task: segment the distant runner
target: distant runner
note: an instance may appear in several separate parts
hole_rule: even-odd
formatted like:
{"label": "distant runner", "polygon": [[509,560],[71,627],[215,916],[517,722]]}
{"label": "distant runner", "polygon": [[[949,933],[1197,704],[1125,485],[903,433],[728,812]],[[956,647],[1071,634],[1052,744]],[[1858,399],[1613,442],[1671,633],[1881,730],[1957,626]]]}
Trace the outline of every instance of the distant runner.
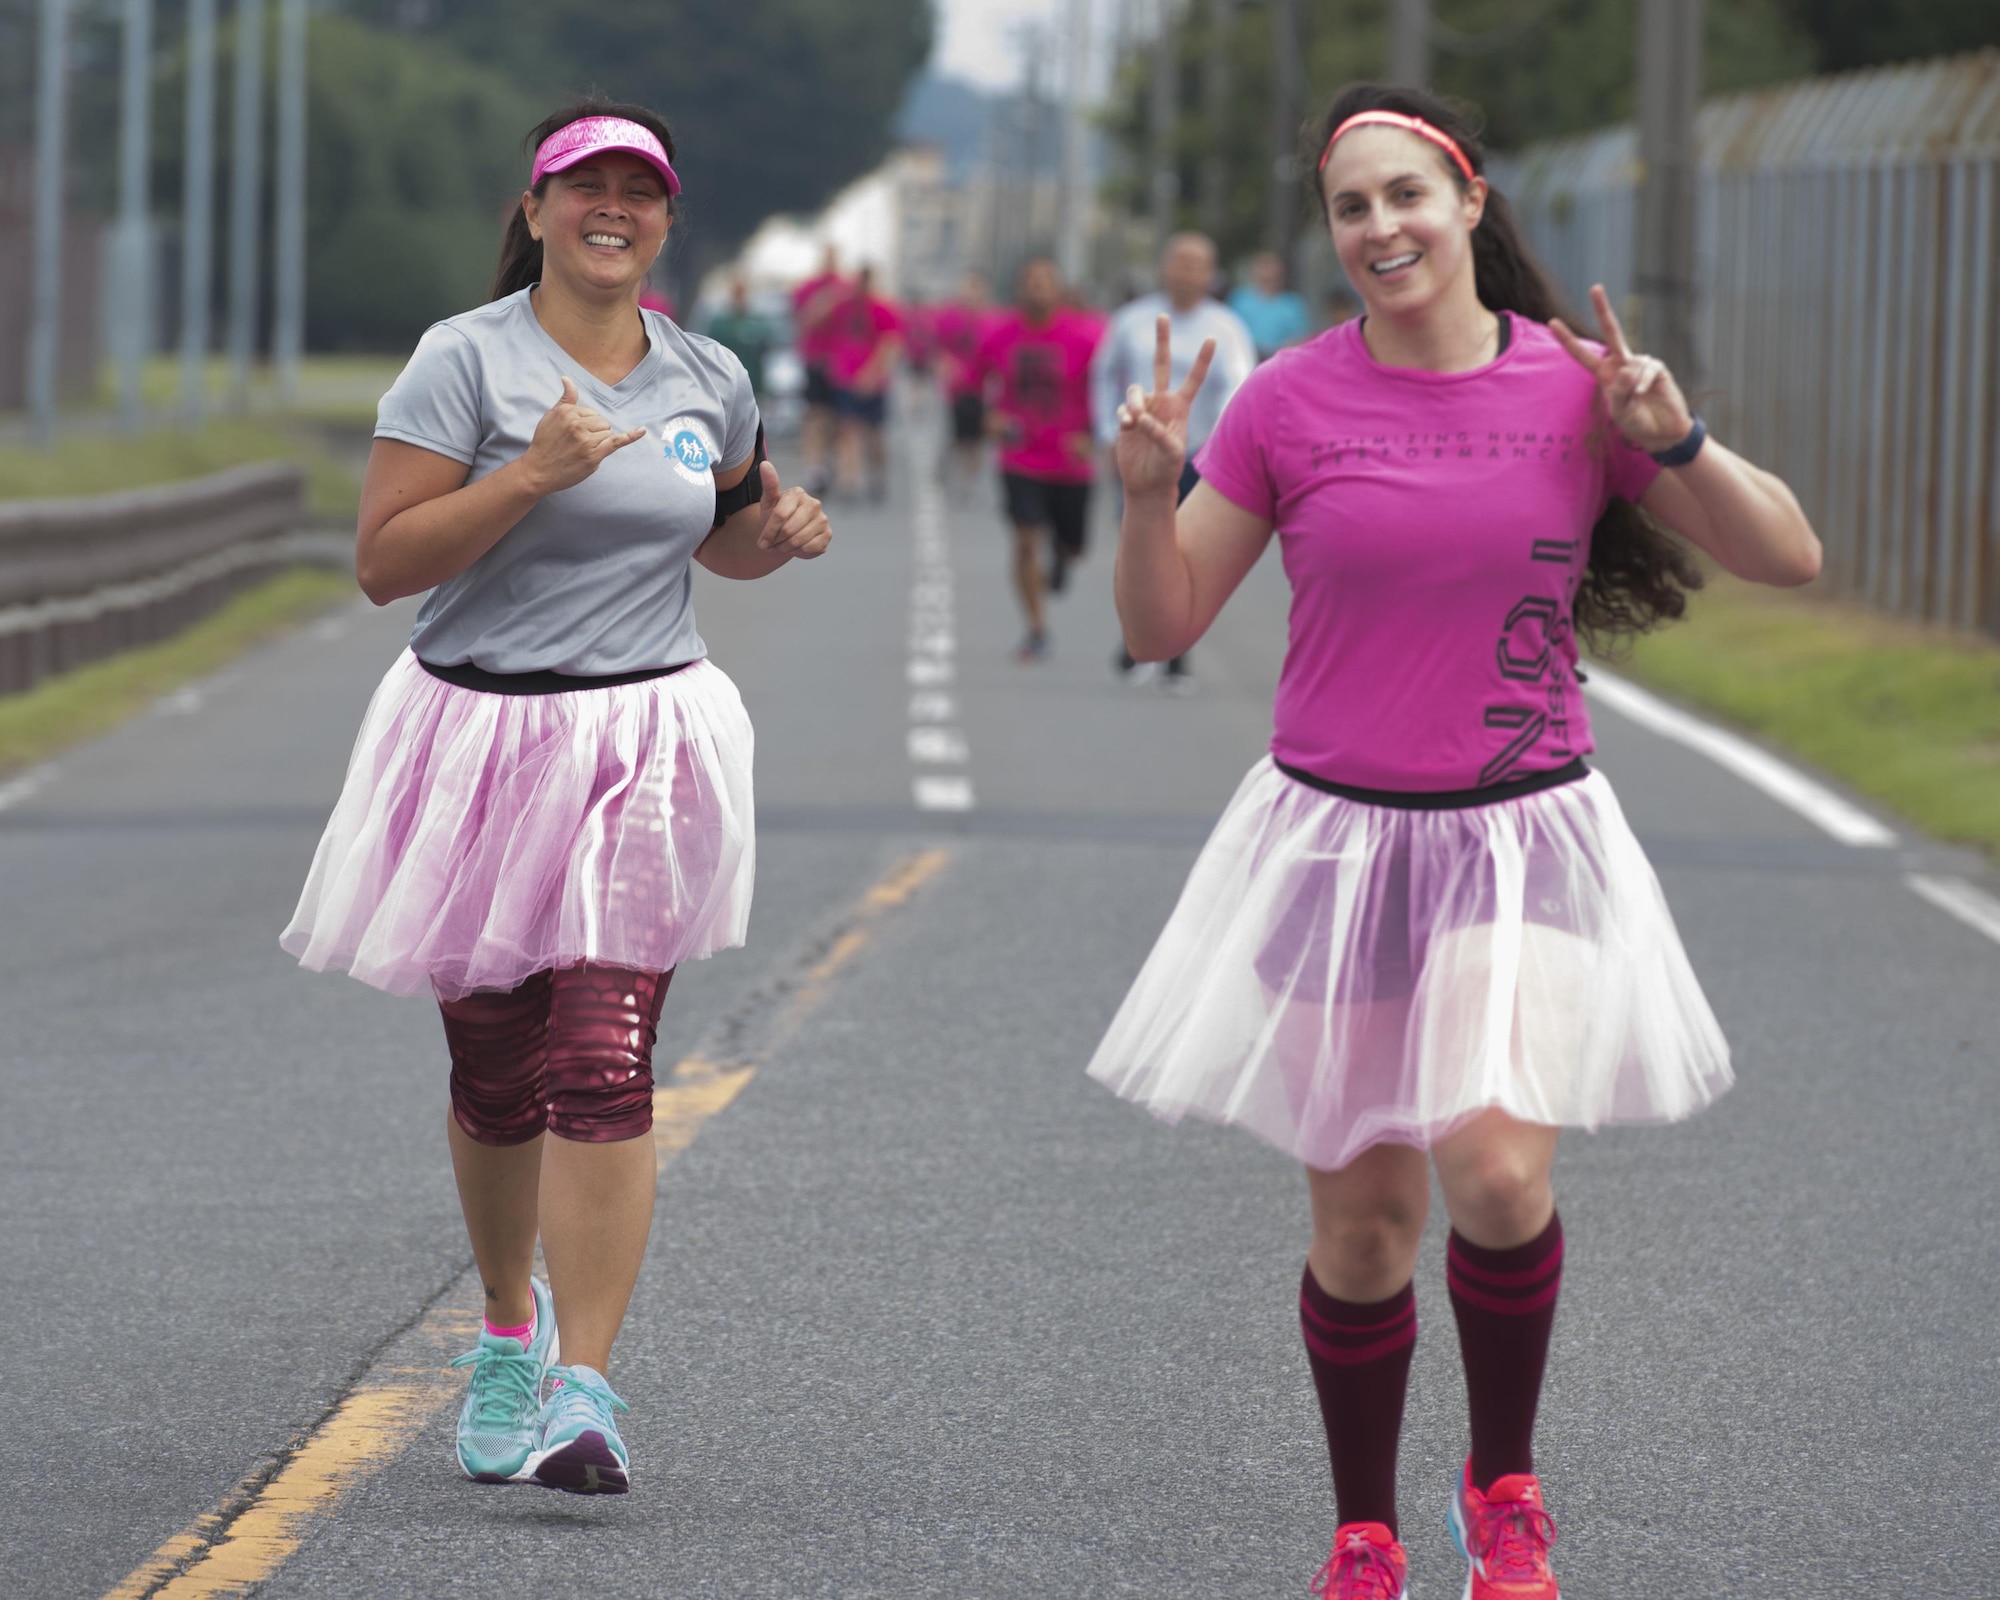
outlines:
{"label": "distant runner", "polygon": [[964,274],[958,297],[938,307],[932,316],[939,375],[950,409],[950,440],[946,479],[967,487],[976,480],[982,466],[986,439],[986,407],[978,358],[981,346],[998,321],[990,302],[990,285],[984,274],[974,271]]}
{"label": "distant runner", "polygon": [[903,343],[902,320],[896,308],[875,292],[874,268],[865,266],[826,313],[826,370],[834,391],[834,407],[840,423],[838,485],[843,492],[860,492],[864,485],[871,500],[884,500],[887,492],[886,427],[890,387]]}
{"label": "distant runner", "polygon": [[1284,262],[1275,252],[1263,251],[1251,259],[1251,282],[1237,286],[1227,301],[1251,334],[1259,362],[1267,359],[1281,349],[1300,342],[1311,333],[1311,321],[1303,299],[1287,288]]}
{"label": "distant runner", "polygon": [[[1204,234],[1188,232],[1170,238],[1160,260],[1160,290],[1131,301],[1114,315],[1101,343],[1091,373],[1092,418],[1098,443],[1110,450],[1119,435],[1117,411],[1127,387],[1146,381],[1153,369],[1156,320],[1165,314],[1170,330],[1173,386],[1184,381],[1205,341],[1215,344],[1213,363],[1189,420],[1189,445],[1179,490],[1184,498],[1198,480],[1193,453],[1208,438],[1229,399],[1256,365],[1255,346],[1239,317],[1211,295],[1218,266],[1214,244]],[[1188,693],[1195,687],[1186,653],[1166,661],[1161,684],[1171,692]],[[1140,682],[1152,669],[1135,662],[1121,639],[1113,654],[1113,667],[1121,678]]]}
{"label": "distant runner", "polygon": [[740,276],[731,281],[728,306],[710,319],[706,333],[741,361],[756,393],[761,397],[765,391],[765,360],[774,338],[774,331],[769,320],[755,312],[750,305],[747,284]]}
{"label": "distant runner", "polygon": [[835,443],[838,430],[837,391],[827,368],[832,340],[827,318],[834,304],[847,292],[847,285],[839,270],[838,251],[830,244],[824,250],[820,272],[796,286],[793,292],[794,339],[805,373],[805,409],[801,436],[805,487],[814,495],[825,495],[833,480]]}
{"label": "distant runner", "polygon": [[[1053,259],[1037,256],[1020,268],[1016,310],[1000,318],[981,348],[977,369],[993,391],[989,429],[998,439],[1005,512],[1014,540],[1013,580],[1027,627],[1015,658],[1024,663],[1043,660],[1050,647],[1044,596],[1063,587],[1068,566],[1086,550],[1091,485],[1095,475],[1095,451],[1090,429],[1089,370],[1099,331],[1092,319],[1063,305],[1061,276]],[[1041,554],[1045,539],[1050,552],[1046,569]]]}
{"label": "distant runner", "polygon": [[[1731,1084],[1728,1047],[1687,961],[1659,885],[1606,780],[1585,765],[1593,738],[1576,671],[1578,637],[1610,637],[1678,617],[1700,572],[1671,529],[1750,582],[1800,585],[1819,571],[1820,544],[1786,485],[1711,440],[1660,361],[1629,350],[1603,290],[1592,292],[1603,344],[1582,341],[1557,319],[1557,295],[1518,237],[1466,119],[1428,94],[1366,85],[1343,90],[1320,125],[1319,185],[1334,247],[1367,315],[1275,356],[1243,384],[1200,457],[1201,482],[1175,510],[1205,359],[1177,386],[1162,349],[1149,390],[1130,390],[1118,414],[1117,462],[1127,492],[1115,591],[1128,640],[1155,660],[1187,650],[1277,535],[1294,595],[1270,752],[1244,778],[1091,1065],[1091,1075],[1170,1121],[1191,1113],[1245,1127],[1305,1164],[1313,1225],[1299,1314],[1330,1453],[1339,1529],[1311,1592],[1331,1600],[1402,1600],[1409,1578],[1396,1505],[1396,1455],[1417,1324],[1413,1279],[1435,1171],[1451,1221],[1445,1275],[1464,1368],[1471,1451],[1444,1500],[1468,1572],[1463,1589],[1439,1573],[1423,1592],[1479,1600],[1559,1600],[1549,1554],[1556,1532],[1534,1467],[1533,1432],[1565,1259],[1550,1173],[1560,1128],[1675,1121],[1703,1109]],[[1699,1538],[1699,1504],[1646,1507],[1653,1541]]]}
{"label": "distant runner", "polygon": [[[450,1061],[448,1144],[486,1309],[457,1426],[456,1455],[465,1474],[487,1484],[527,1479],[577,1494],[626,1493],[632,1469],[608,1365],[646,1251],[657,1187],[651,1059],[664,1000],[679,965],[745,942],[753,879],[752,729],[734,685],[707,657],[692,611],[691,564],[747,580],[823,553],[832,535],[817,500],[780,484],[763,452],[759,414],[744,366],[722,347],[638,306],[645,275],[666,241],[680,191],[667,124],[650,110],[588,98],[538,125],[529,186],[508,225],[491,303],[432,326],[381,403],[359,509],[356,572],[373,602],[425,594],[410,645],[376,690],[283,945],[311,970],[339,969],[388,992],[434,997]],[[538,1237],[548,1283],[531,1276]]]}

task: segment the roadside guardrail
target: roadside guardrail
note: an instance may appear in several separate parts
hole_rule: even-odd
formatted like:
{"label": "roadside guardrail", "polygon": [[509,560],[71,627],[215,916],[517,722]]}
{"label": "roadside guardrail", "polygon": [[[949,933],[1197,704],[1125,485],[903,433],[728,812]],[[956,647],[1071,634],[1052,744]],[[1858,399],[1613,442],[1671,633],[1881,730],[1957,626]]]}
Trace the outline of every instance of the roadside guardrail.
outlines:
{"label": "roadside guardrail", "polygon": [[0,502],[0,694],[21,692],[45,677],[172,635],[218,607],[233,594],[276,569],[301,563],[336,564],[351,559],[351,537],[307,527],[303,471],[291,462],[268,462],[239,467],[197,480],[99,496]]}

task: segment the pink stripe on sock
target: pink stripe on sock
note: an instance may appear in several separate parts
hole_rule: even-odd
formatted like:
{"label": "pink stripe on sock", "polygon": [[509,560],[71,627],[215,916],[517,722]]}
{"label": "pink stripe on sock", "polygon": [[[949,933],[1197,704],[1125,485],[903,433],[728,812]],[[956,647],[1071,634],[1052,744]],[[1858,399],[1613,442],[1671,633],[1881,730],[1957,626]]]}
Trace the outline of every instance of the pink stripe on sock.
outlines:
{"label": "pink stripe on sock", "polygon": [[531,1317],[529,1321],[517,1327],[497,1327],[489,1320],[484,1322],[485,1332],[491,1336],[501,1338],[515,1338],[524,1345],[531,1343],[536,1321]]}
{"label": "pink stripe on sock", "polygon": [[1448,1267],[1461,1275],[1472,1278],[1490,1288],[1520,1287],[1536,1283],[1561,1266],[1564,1258],[1564,1242],[1558,1237],[1552,1250],[1526,1269],[1512,1272],[1496,1271],[1472,1260],[1454,1235],[1448,1242]]}
{"label": "pink stripe on sock", "polygon": [[1560,1281],[1552,1282],[1540,1292],[1531,1296],[1505,1297],[1489,1294],[1466,1283],[1462,1278],[1448,1276],[1449,1292],[1469,1304],[1483,1310],[1501,1315],[1522,1316],[1538,1311],[1556,1300],[1560,1290]]}

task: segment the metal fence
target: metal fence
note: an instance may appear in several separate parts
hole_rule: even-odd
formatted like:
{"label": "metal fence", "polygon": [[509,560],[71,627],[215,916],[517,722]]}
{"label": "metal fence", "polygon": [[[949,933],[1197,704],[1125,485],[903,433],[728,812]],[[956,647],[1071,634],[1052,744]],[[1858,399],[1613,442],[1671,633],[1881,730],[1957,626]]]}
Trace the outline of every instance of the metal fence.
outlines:
{"label": "metal fence", "polygon": [[[1711,101],[1700,112],[1696,335],[1699,369],[1683,381],[1720,436],[1791,483],[1826,544],[1826,581],[1841,592],[1908,616],[2000,636],[2000,136],[2000,51],[1845,75]],[[1494,175],[1543,258],[1579,304],[1593,281],[1628,301],[1633,271],[1635,132],[1625,127],[1541,146],[1494,165]]]}
{"label": "metal fence", "polygon": [[303,473],[293,464],[278,462],[242,467],[189,483],[94,497],[0,503],[0,694],[25,689],[41,678],[168,635],[187,625],[257,578],[296,562],[344,559],[352,540],[304,529]]}

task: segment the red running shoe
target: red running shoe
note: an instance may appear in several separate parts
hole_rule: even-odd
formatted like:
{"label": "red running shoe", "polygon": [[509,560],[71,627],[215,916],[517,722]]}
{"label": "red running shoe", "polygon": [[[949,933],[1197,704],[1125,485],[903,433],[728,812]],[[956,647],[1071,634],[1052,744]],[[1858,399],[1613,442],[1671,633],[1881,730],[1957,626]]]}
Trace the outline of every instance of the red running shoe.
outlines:
{"label": "red running shoe", "polygon": [[1337,1530],[1331,1555],[1311,1585],[1311,1593],[1327,1600],[1404,1600],[1408,1561],[1405,1551],[1386,1525],[1373,1522],[1344,1524]]}
{"label": "red running shoe", "polygon": [[1450,1528],[1470,1567],[1462,1600],[1559,1600],[1559,1590],[1549,1564],[1549,1551],[1556,1539],[1554,1523],[1544,1509],[1539,1481],[1532,1473],[1501,1476],[1483,1495],[1470,1481],[1468,1461],[1451,1504]]}

